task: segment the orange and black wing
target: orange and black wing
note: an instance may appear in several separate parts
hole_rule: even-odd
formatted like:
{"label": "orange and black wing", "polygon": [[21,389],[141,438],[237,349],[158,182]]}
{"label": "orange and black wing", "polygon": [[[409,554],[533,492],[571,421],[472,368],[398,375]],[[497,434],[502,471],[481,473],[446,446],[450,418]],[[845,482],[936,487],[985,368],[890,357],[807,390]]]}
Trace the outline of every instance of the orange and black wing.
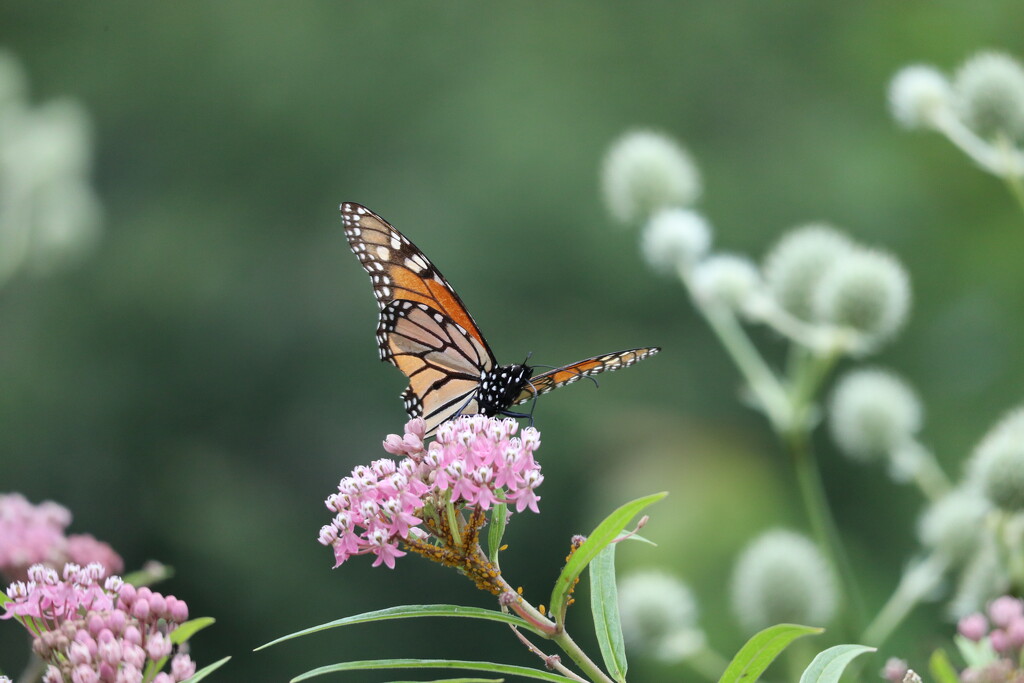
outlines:
{"label": "orange and black wing", "polygon": [[352,249],[371,278],[374,294],[381,310],[377,334],[380,358],[398,367],[410,380],[402,396],[409,417],[423,417],[427,423],[428,437],[444,421],[459,414],[473,414],[479,411],[475,396],[482,374],[495,366],[495,359],[479,329],[455,292],[437,269],[416,246],[380,217],[359,204],[343,203],[340,208],[346,236]]}
{"label": "orange and black wing", "polygon": [[440,272],[414,244],[377,214],[358,204],[346,202],[340,208],[345,233],[351,248],[370,277],[377,302],[382,311],[392,301],[405,300],[421,303],[442,314],[461,327],[485,350],[492,366],[495,361],[483,336],[459,297]]}
{"label": "orange and black wing", "polygon": [[511,405],[517,405],[530,400],[537,396],[574,382],[584,377],[612,371],[632,365],[661,351],[659,347],[646,347],[595,356],[561,368],[557,368],[532,378]]}

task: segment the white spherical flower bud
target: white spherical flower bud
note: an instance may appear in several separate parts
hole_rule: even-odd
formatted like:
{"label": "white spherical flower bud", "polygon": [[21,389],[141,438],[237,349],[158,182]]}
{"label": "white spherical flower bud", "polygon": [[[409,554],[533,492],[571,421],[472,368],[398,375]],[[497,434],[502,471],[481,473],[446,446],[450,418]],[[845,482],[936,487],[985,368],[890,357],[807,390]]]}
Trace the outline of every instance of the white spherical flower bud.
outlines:
{"label": "white spherical flower bud", "polygon": [[918,535],[923,545],[940,552],[953,561],[959,563],[965,562],[973,556],[979,544],[979,533],[984,519],[992,507],[978,491],[970,487],[963,487],[949,493],[930,505],[921,517],[918,526]]}
{"label": "white spherical flower bud", "polygon": [[993,138],[1001,134],[1017,139],[1024,137],[1024,70],[1019,63],[1008,55],[992,52],[984,52],[974,56],[962,65],[955,75],[954,84],[957,110],[966,124],[982,137]]}
{"label": "white spherical flower bud", "polygon": [[852,459],[866,461],[884,458],[911,439],[921,426],[922,412],[920,401],[911,387],[896,375],[879,369],[862,369],[847,373],[836,385],[830,401],[829,424],[833,438],[843,453]]}
{"label": "white spherical flower bud", "polygon": [[1013,512],[1024,510],[1024,408],[1018,408],[998,423],[983,439],[972,455],[969,472],[970,480],[977,485],[990,502],[1001,509]]}
{"label": "white spherical flower bud", "polygon": [[672,139],[664,135],[649,131],[634,131],[624,135],[612,145],[604,160],[602,181],[604,196],[610,211],[615,218],[624,223],[644,221],[660,208],[691,205],[701,193],[701,183],[699,173],[689,154]]}
{"label": "white spherical flower bud", "polygon": [[908,128],[925,127],[931,126],[939,114],[950,106],[952,99],[950,84],[945,76],[935,68],[924,65],[913,65],[901,69],[893,78],[889,87],[889,103],[894,118],[902,125]]}
{"label": "white spherical flower bud", "polygon": [[708,222],[702,215],[690,210],[673,208],[658,211],[647,223],[641,236],[641,251],[646,261],[656,270],[667,272],[680,268],[688,268],[701,259],[710,247],[712,231]]}
{"label": "white spherical flower bud", "polygon": [[667,573],[659,571],[642,571],[624,577],[618,584],[619,608],[624,640],[628,648],[650,654],[664,661],[673,662],[687,658],[704,647],[704,635],[697,625],[698,609],[696,600],[692,592],[682,581]]}
{"label": "white spherical flower bud", "polygon": [[829,623],[835,615],[838,602],[838,593],[832,570],[818,548],[805,536],[785,530],[772,530],[761,535],[744,550],[734,570],[731,588],[733,609],[742,627],[751,633],[778,623],[792,623],[821,626]]}
{"label": "white spherical flower bud", "polygon": [[906,321],[911,299],[908,275],[897,259],[882,252],[858,249],[838,260],[823,276],[813,299],[813,315],[817,321],[850,328],[861,334],[866,345],[874,346],[892,337]]}
{"label": "white spherical flower bud", "polygon": [[803,320],[811,321],[811,302],[822,276],[840,259],[853,249],[853,244],[844,234],[825,224],[811,224],[789,231],[768,253],[763,267],[765,280],[769,290],[779,305],[791,314]]}
{"label": "white spherical flower bud", "polygon": [[761,278],[757,267],[747,258],[729,254],[716,254],[699,264],[694,272],[693,279],[694,295],[701,301],[720,304],[735,309],[742,309],[752,294],[758,291],[761,286]]}

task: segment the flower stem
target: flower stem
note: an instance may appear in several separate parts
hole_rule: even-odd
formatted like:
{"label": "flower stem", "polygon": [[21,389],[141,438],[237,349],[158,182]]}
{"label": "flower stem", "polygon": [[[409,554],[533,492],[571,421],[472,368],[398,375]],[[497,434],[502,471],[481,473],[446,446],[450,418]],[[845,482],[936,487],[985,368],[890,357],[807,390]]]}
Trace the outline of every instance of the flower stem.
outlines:
{"label": "flower stem", "polygon": [[[523,610],[529,613],[531,621],[543,620],[545,628],[540,629],[539,635],[553,641],[571,658],[590,680],[596,683],[614,683],[610,677],[592,660],[588,656],[570,636],[565,629],[558,630],[555,624],[549,621],[530,603],[520,596],[520,600],[517,611]],[[499,575],[497,579],[506,592],[516,593],[503,577]]]}
{"label": "flower stem", "polygon": [[877,647],[881,646],[917,604],[938,585],[949,565],[948,559],[938,554],[934,554],[912,566],[905,572],[895,590],[886,603],[872,621],[865,629],[858,642]]}
{"label": "flower stem", "polygon": [[850,608],[848,612],[848,625],[853,633],[859,632],[863,626],[865,610],[855,578],[839,537],[836,525],[827,504],[823,486],[815,457],[809,447],[806,430],[795,430],[784,436],[791,454],[805,511],[817,544],[828,560],[836,577],[842,586]]}

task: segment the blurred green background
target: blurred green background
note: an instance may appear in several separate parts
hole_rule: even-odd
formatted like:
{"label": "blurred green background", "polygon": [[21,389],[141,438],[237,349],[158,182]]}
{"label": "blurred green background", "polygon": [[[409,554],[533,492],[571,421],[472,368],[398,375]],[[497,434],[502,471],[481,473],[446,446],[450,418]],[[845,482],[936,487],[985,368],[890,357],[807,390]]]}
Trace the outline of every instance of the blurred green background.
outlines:
{"label": "blurred green background", "polygon": [[[336,210],[343,199],[364,203],[392,222],[428,253],[463,296],[502,362],[561,363],[621,347],[662,345],[662,354],[593,388],[584,382],[542,399],[536,411],[546,478],[540,515],[514,518],[503,569],[536,602],[544,602],[574,533],[585,532],[606,512],[634,495],[669,489],[644,533],[662,545],[621,548],[620,565],[671,567],[695,588],[714,646],[731,654],[743,640],[730,615],[726,589],[733,559],[751,535],[775,524],[803,527],[788,465],[762,419],[737,400],[738,376],[676,283],[649,273],[636,251],[637,234],[614,227],[598,192],[599,163],[612,139],[637,125],[663,130],[685,143],[703,172],[706,190],[698,206],[715,225],[717,246],[759,256],[786,228],[810,220],[830,220],[858,239],[895,251],[911,271],[916,306],[908,330],[877,359],[917,385],[929,411],[924,438],[954,474],[981,433],[1022,396],[1024,332],[1024,220],[998,180],[981,173],[939,135],[900,131],[886,111],[885,92],[890,76],[907,63],[929,62],[947,71],[982,47],[1024,55],[1019,2],[868,2],[512,3],[73,3],[7,2],[0,4],[0,44],[21,58],[29,75],[34,103],[74,96],[93,116],[96,151],[94,181],[105,208],[104,234],[94,253],[75,268],[46,278],[17,277],[0,290],[0,488],[60,502],[76,515],[71,531],[106,539],[135,567],[154,557],[178,570],[163,587],[218,623],[192,642],[200,664],[233,654],[222,680],[281,680],[317,665],[376,656],[477,658],[534,664],[500,627],[415,621],[334,631],[254,654],[252,648],[285,633],[352,613],[403,603],[493,604],[461,576],[411,556],[390,572],[359,558],[337,570],[315,535],[329,517],[321,502],[351,466],[381,456],[380,440],[403,425],[400,373],[375,358],[376,310],[366,277],[347,248]],[[882,603],[912,551],[919,495],[889,482],[882,471],[843,462],[818,434],[829,494],[872,607]],[[942,615],[938,607],[919,610],[883,653],[921,658],[936,642],[921,638]],[[24,641],[11,624],[0,624],[0,661],[10,673],[19,669]],[[581,609],[572,624],[590,646],[589,623]]]}

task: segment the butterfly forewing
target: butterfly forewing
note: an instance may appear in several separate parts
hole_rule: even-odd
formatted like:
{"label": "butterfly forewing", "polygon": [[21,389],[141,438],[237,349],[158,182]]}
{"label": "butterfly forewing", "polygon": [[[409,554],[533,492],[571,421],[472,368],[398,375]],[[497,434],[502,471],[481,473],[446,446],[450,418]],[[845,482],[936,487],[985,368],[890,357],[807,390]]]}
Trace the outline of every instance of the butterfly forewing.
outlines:
{"label": "butterfly forewing", "polygon": [[530,400],[537,396],[574,382],[584,377],[612,371],[631,365],[661,351],[656,347],[647,347],[600,355],[582,360],[564,367],[555,369],[534,377],[526,385],[511,405],[517,405]]}
{"label": "butterfly forewing", "polygon": [[464,329],[485,350],[490,365],[495,365],[495,361],[483,336],[461,300],[432,262],[408,239],[381,217],[359,204],[345,202],[340,207],[345,233],[351,248],[370,277],[377,302],[381,310],[394,300],[406,300],[423,304],[440,313]]}

